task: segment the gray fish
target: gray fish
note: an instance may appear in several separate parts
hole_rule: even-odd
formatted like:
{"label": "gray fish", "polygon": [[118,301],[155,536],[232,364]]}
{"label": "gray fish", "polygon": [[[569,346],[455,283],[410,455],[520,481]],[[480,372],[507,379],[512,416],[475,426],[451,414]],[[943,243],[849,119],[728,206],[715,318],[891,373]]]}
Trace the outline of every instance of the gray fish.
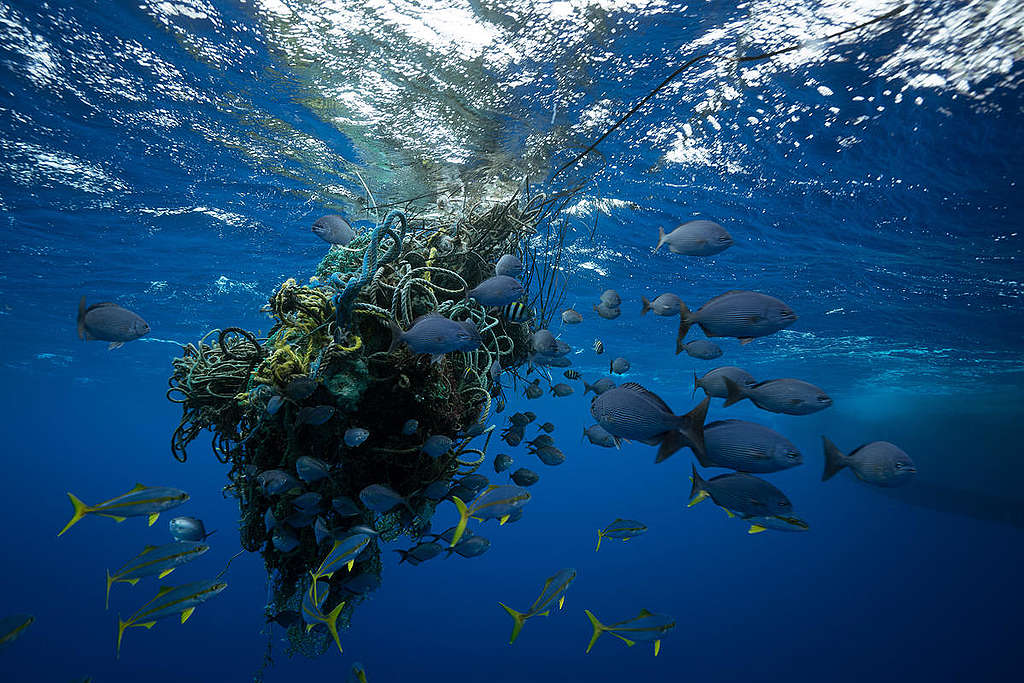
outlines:
{"label": "gray fish", "polygon": [[531,486],[539,481],[540,475],[526,468],[520,468],[511,474],[511,480],[517,485],[523,487],[527,487]]}
{"label": "gray fish", "polygon": [[570,359],[562,356],[552,356],[545,354],[537,354],[532,357],[533,362],[539,365],[550,367],[568,367],[572,364]]}
{"label": "gray fish", "polygon": [[598,531],[598,540],[595,552],[599,551],[601,543],[604,538],[609,538],[626,541],[642,534],[648,530],[647,526],[637,521],[618,518],[602,529]]}
{"label": "gray fish", "polygon": [[515,426],[524,427],[535,419],[536,415],[532,413],[528,413],[516,412],[508,418],[509,423]]}
{"label": "gray fish", "polygon": [[338,215],[325,215],[315,221],[312,225],[311,231],[326,242],[335,245],[345,246],[350,243],[355,236],[355,232],[348,222],[342,217]]}
{"label": "gray fish", "polygon": [[266,410],[267,414],[273,416],[278,412],[283,405],[284,401],[283,397],[279,395],[273,395],[267,402]]}
{"label": "gray fish", "polygon": [[6,649],[11,643],[22,635],[34,621],[35,617],[31,615],[21,614],[15,614],[0,618],[0,650]]}
{"label": "gray fish", "polygon": [[538,354],[555,354],[558,349],[557,340],[549,330],[541,329],[534,332],[531,337],[531,346],[533,351]]}
{"label": "gray fish", "polygon": [[788,378],[769,380],[747,387],[739,385],[725,377],[724,381],[727,392],[727,398],[723,405],[727,407],[745,399],[749,399],[760,408],[770,412],[794,415],[806,415],[825,409],[832,405],[832,400],[824,391],[812,384],[800,380]]}
{"label": "gray fish", "polygon": [[610,434],[599,423],[583,429],[583,435],[592,445],[596,445],[602,447],[612,447],[619,448],[619,440]]}
{"label": "gray fish", "polygon": [[512,457],[506,454],[498,454],[494,460],[493,466],[496,473],[500,473],[508,469],[512,465],[514,461]]}
{"label": "gray fish", "polygon": [[689,447],[697,454],[704,454],[703,424],[709,402],[706,398],[686,415],[675,415],[660,397],[636,383],[626,383],[600,395],[591,403],[591,413],[608,433],[616,437],[639,440],[660,447],[655,462],[661,462],[683,447]]}
{"label": "gray fish", "polygon": [[506,276],[516,278],[522,275],[524,266],[519,258],[511,254],[504,254],[497,262],[495,268],[495,276]]}
{"label": "gray fish", "polygon": [[488,375],[492,383],[497,383],[500,379],[502,368],[500,362],[496,360],[492,362],[492,363],[488,371]]}
{"label": "gray fish", "polygon": [[296,469],[299,479],[307,483],[313,483],[321,480],[329,476],[331,468],[327,463],[311,456],[300,456],[296,461]]}
{"label": "gray fish", "polygon": [[625,357],[618,357],[610,362],[610,372],[616,374],[624,374],[629,371],[631,364]]}
{"label": "gray fish", "polygon": [[302,618],[298,611],[292,610],[283,610],[275,615],[267,617],[267,623],[274,622],[286,629],[303,624]]}
{"label": "gray fish", "polygon": [[345,517],[360,515],[361,511],[357,504],[350,498],[346,496],[338,496],[333,498],[331,502],[333,510],[340,516]]}
{"label": "gray fish", "polygon": [[306,424],[313,426],[324,425],[335,413],[335,409],[333,406],[321,405],[314,407],[304,407],[299,410],[296,421],[296,426]]}
{"label": "gray fish", "polygon": [[565,454],[559,449],[552,445],[539,448],[534,451],[537,456],[545,465],[552,466],[557,466],[565,462],[566,458]]}
{"label": "gray fish", "polygon": [[538,417],[535,413],[531,411],[524,411],[523,414],[528,420],[527,424],[532,422]]}
{"label": "gray fish", "polygon": [[545,423],[538,425],[538,429],[545,432],[549,434],[553,432],[555,428],[554,424],[550,422],[545,422]]}
{"label": "gray fish", "polygon": [[702,479],[694,466],[692,466],[690,501],[688,507],[692,506],[709,496],[716,505],[742,518],[763,517],[778,515],[788,515],[792,513],[792,505],[783,492],[764,480],[746,473],[732,473],[720,475],[706,481]]}
{"label": "gray fish", "polygon": [[543,391],[540,385],[540,381],[538,378],[528,385],[525,390],[525,397],[528,399],[535,399],[539,398],[543,395]]}
{"label": "gray fish", "polygon": [[403,425],[401,431],[402,435],[409,436],[414,435],[418,429],[419,425],[418,420],[414,419],[408,419]]}
{"label": "gray fish", "polygon": [[472,473],[462,477],[458,482],[461,486],[467,487],[472,490],[477,491],[484,489],[489,485],[489,480],[484,475],[477,473]]}
{"label": "gray fish", "polygon": [[659,225],[659,236],[655,251],[665,244],[672,253],[690,256],[710,256],[721,252],[733,245],[733,240],[729,234],[721,225],[709,220],[693,220],[679,226],[667,235]]}
{"label": "gray fish", "polygon": [[406,562],[416,565],[433,558],[442,552],[443,548],[441,545],[435,542],[421,543],[408,550],[395,550],[401,557],[399,564]]}
{"label": "gray fish", "polygon": [[621,309],[617,307],[610,307],[603,303],[593,306],[593,310],[598,313],[599,316],[604,319],[615,319],[621,315]]}
{"label": "gray fish", "polygon": [[514,425],[506,429],[502,434],[502,439],[508,444],[513,447],[518,446],[524,437],[524,428],[520,426]]}
{"label": "gray fish", "polygon": [[80,339],[106,341],[110,342],[108,349],[117,349],[126,342],[135,340],[150,332],[149,324],[136,314],[112,302],[102,302],[86,307],[86,299],[84,295],[80,300],[77,319],[77,332]]}
{"label": "gray fish", "polygon": [[703,389],[707,397],[727,398],[728,394],[724,381],[726,377],[730,378],[733,382],[742,387],[750,387],[757,383],[754,377],[745,371],[735,366],[723,366],[709,371],[700,378],[694,372],[694,395],[698,388]]}
{"label": "gray fish", "polygon": [[645,315],[648,311],[652,311],[656,315],[666,317],[672,317],[680,314],[681,309],[683,302],[677,295],[670,293],[663,293],[654,299],[653,302],[642,296],[642,315]]}
{"label": "gray fish", "polygon": [[298,480],[285,471],[276,469],[265,471],[259,474],[257,478],[264,491],[268,495],[280,495],[285,493],[302,491],[302,487]]}
{"label": "gray fish", "polygon": [[535,449],[554,445],[554,440],[549,434],[541,434],[531,441],[527,442],[535,451]]}
{"label": "gray fish", "polygon": [[691,325],[698,324],[707,337],[736,337],[745,345],[757,337],[767,336],[789,326],[798,319],[796,314],[784,303],[778,299],[758,292],[743,290],[731,290],[708,301],[697,312],[692,312],[683,304],[677,340],[677,352]]}
{"label": "gray fish", "polygon": [[299,541],[295,534],[289,526],[279,525],[274,528],[271,535],[271,540],[274,548],[283,553],[289,553],[299,546]]}
{"label": "gray fish", "polygon": [[316,543],[319,547],[325,540],[334,540],[333,530],[330,529],[323,517],[318,516],[314,523],[314,534]]}
{"label": "gray fish", "polygon": [[201,542],[217,531],[206,532],[205,527],[201,519],[185,516],[181,516],[170,519],[169,526],[170,533],[175,540],[180,541]]}
{"label": "gray fish", "polygon": [[400,495],[389,487],[381,484],[373,484],[366,487],[360,491],[359,496],[362,503],[369,509],[375,512],[382,513],[387,513],[395,507],[399,505],[403,505],[407,508],[411,509],[406,500]]}
{"label": "gray fish", "polygon": [[278,525],[278,521],[273,513],[273,508],[267,508],[264,515],[265,528],[268,533]]}
{"label": "gray fish", "polygon": [[317,510],[297,510],[284,519],[284,523],[296,529],[302,529],[309,526],[314,523],[317,514]]}
{"label": "gray fish", "polygon": [[596,355],[601,355],[604,351],[604,346],[603,342],[599,339],[595,339],[592,348],[595,351]]}
{"label": "gray fish", "polygon": [[435,313],[431,313],[416,319],[409,331],[404,331],[393,321],[389,321],[392,337],[389,353],[404,343],[415,353],[430,354],[433,362],[439,362],[446,353],[457,351],[471,351],[478,348],[483,342],[473,321],[462,322],[451,320]]}
{"label": "gray fish", "polygon": [[704,360],[709,360],[717,358],[721,356],[723,352],[721,348],[713,342],[707,339],[697,339],[684,344],[677,340],[677,353],[684,350],[689,356]]}
{"label": "gray fish", "polygon": [[583,316],[573,308],[565,309],[561,314],[561,319],[564,324],[574,325],[583,322]]}
{"label": "gray fish", "polygon": [[298,376],[289,381],[286,387],[286,392],[291,399],[298,400],[302,400],[309,397],[317,389],[317,382],[306,376]]}
{"label": "gray fish", "polygon": [[435,459],[442,457],[449,452],[453,444],[453,440],[447,436],[441,435],[431,435],[425,441],[421,449],[421,452]]}
{"label": "gray fish", "polygon": [[440,480],[433,482],[423,489],[423,494],[425,498],[432,500],[441,500],[447,495],[451,487],[451,482]]}
{"label": "gray fish", "polygon": [[565,383],[558,383],[550,387],[550,392],[557,397],[564,397],[574,393],[574,389],[569,385]]}
{"label": "gray fish", "polygon": [[610,378],[605,377],[598,380],[592,384],[588,384],[585,380],[584,383],[585,389],[584,394],[592,391],[598,396],[616,387],[616,383]]}
{"label": "gray fish", "polygon": [[355,575],[345,581],[341,586],[342,589],[356,595],[364,595],[378,589],[381,585],[381,578],[367,572],[363,572]]}
{"label": "gray fish", "polygon": [[485,430],[485,426],[481,423],[478,422],[471,425],[465,429],[463,433],[466,437],[473,438],[482,434]]}
{"label": "gray fish", "polygon": [[603,292],[600,297],[600,302],[610,308],[619,308],[621,304],[621,298],[617,291],[612,289],[608,289]]}
{"label": "gray fish", "polygon": [[[489,548],[491,544],[489,540],[481,536],[473,535],[468,537],[463,537],[455,546],[451,547],[445,548],[449,555],[455,553],[465,558],[470,558],[479,556],[486,552]],[[518,511],[521,513],[521,507]]]}
{"label": "gray fish", "polygon": [[911,480],[916,472],[916,468],[910,457],[901,449],[890,442],[878,441],[863,444],[845,456],[829,439],[823,436],[825,465],[822,481],[828,480],[845,467],[849,467],[860,480],[866,483],[881,487],[896,487],[905,485]]}
{"label": "gray fish", "polygon": [[705,424],[704,431],[706,454],[698,459],[702,467],[723,467],[742,472],[757,473],[771,473],[802,464],[802,454],[789,440],[771,429],[758,424],[739,420],[724,420]]}
{"label": "gray fish", "polygon": [[477,287],[468,291],[467,296],[474,299],[483,306],[501,307],[521,299],[525,294],[525,290],[521,282],[513,277],[505,275],[496,275],[481,282]]}
{"label": "gray fish", "polygon": [[366,441],[370,434],[370,432],[363,428],[355,427],[353,428],[349,428],[344,434],[344,441],[347,446],[352,447],[358,447]]}
{"label": "gray fish", "polygon": [[319,508],[322,498],[321,494],[314,492],[308,492],[299,496],[291,501],[294,508],[298,510],[307,511],[315,510]]}
{"label": "gray fish", "polygon": [[572,350],[571,346],[562,340],[556,339],[555,342],[555,350],[552,355],[560,357],[566,355]]}

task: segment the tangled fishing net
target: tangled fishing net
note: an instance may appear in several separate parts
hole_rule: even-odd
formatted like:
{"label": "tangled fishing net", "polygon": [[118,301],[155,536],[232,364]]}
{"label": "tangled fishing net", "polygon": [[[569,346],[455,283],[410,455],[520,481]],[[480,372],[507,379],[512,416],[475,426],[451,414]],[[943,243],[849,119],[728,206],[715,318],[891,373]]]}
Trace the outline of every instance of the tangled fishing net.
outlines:
{"label": "tangled fishing net", "polygon": [[[184,463],[189,445],[205,430],[211,431],[214,456],[230,467],[225,493],[239,500],[241,546],[262,554],[270,581],[268,616],[298,610],[310,575],[330,547],[327,540],[318,545],[312,524],[293,529],[299,544],[285,553],[272,542],[268,512],[277,521],[296,514],[292,503],[301,490],[269,496],[258,475],[276,469],[295,475],[297,458],[310,455],[331,466],[331,475],[302,488],[322,495],[318,512],[335,534],[359,525],[373,528],[384,541],[407,535],[415,539],[428,531],[436,503],[421,492],[430,484],[474,472],[483,460],[491,430],[479,429],[501,400],[501,385],[492,372],[493,363],[512,373],[527,360],[531,332],[528,320],[514,323],[466,298],[467,291],[494,274],[494,262],[508,252],[524,260],[524,279],[537,326],[548,323],[561,296],[557,275],[565,227],[556,217],[566,198],[540,195],[461,212],[441,211],[428,218],[412,218],[397,209],[345,246],[332,246],[306,285],[288,279],[270,298],[267,310],[275,323],[265,339],[238,327],[212,331],[174,360],[168,398],[180,404],[184,413],[170,443],[175,458]],[[450,353],[438,364],[405,348],[390,352],[390,322],[408,330],[416,317],[432,312],[475,323],[483,341],[478,351]],[[379,582],[382,564],[379,544],[371,543],[350,571],[333,574],[325,613],[344,600],[339,626],[348,627],[356,607]],[[401,507],[379,516],[360,503],[359,491],[372,484],[384,484],[407,499],[412,511]],[[290,651],[315,656],[323,653],[330,640],[323,628],[308,631],[300,621],[287,626]],[[446,435],[454,440],[450,452],[436,459],[420,452],[427,435]],[[324,424],[307,424],[298,419],[301,410],[327,406],[334,410]],[[359,512],[345,517],[332,511],[331,501],[340,496],[355,502]],[[371,434],[363,444],[348,447],[344,437],[349,428],[364,428]],[[406,436],[402,428],[410,418],[418,421],[418,430]],[[365,578],[357,589],[350,588],[356,576]],[[268,410],[268,403],[276,400],[280,410]],[[470,447],[478,435],[484,445]]]}

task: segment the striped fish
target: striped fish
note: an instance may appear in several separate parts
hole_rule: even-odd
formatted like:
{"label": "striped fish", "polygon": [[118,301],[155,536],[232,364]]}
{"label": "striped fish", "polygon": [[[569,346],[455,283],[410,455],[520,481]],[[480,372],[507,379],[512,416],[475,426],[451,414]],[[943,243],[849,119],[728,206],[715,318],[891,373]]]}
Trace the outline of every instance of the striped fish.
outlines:
{"label": "striped fish", "polygon": [[599,355],[603,354],[604,350],[604,346],[603,342],[599,339],[595,339],[594,343],[592,348],[598,356]]}
{"label": "striped fish", "polygon": [[106,579],[106,605],[109,609],[109,596],[111,587],[114,583],[123,582],[135,585],[141,578],[154,575],[162,579],[173,571],[177,566],[187,563],[208,551],[210,546],[202,543],[183,541],[177,541],[161,546],[147,545],[138,555],[112,574],[108,569]]}
{"label": "striped fish", "polygon": [[512,322],[517,323],[532,319],[534,316],[534,311],[520,302],[513,302],[501,308],[500,313],[502,318],[508,322]]}
{"label": "striped fish", "polygon": [[161,512],[178,506],[189,500],[189,495],[182,490],[168,487],[148,487],[142,484],[138,484],[128,492],[115,498],[93,505],[87,505],[69,492],[68,496],[74,508],[74,513],[71,519],[58,534],[59,537],[89,513],[109,517],[121,522],[128,517],[147,516],[149,526],[153,525]]}
{"label": "striped fish", "polygon": [[226,583],[217,579],[189,583],[176,587],[165,586],[160,589],[155,597],[142,605],[137,612],[125,620],[118,619],[117,653],[118,659],[124,632],[129,628],[138,627],[151,628],[158,620],[180,614],[180,621],[183,625],[194,612],[196,606],[217,595],[227,587]]}
{"label": "striped fish", "polygon": [[569,369],[571,370],[566,370],[563,374],[567,379],[572,380],[577,380],[581,378],[581,374],[577,371]]}

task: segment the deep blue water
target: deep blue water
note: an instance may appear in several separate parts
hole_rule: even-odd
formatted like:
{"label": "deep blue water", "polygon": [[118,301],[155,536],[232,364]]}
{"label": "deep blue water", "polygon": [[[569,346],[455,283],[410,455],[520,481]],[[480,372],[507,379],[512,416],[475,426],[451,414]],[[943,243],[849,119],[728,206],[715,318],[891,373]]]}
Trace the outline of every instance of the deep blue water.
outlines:
{"label": "deep blue water", "polygon": [[[243,681],[261,670],[270,632],[274,663],[264,670],[265,681],[344,680],[353,661],[365,663],[370,681],[675,680],[733,681],[1002,680],[1017,670],[1024,504],[1019,428],[1024,380],[1021,75],[1022,10],[1009,5],[919,2],[891,21],[736,71],[722,62],[689,71],[603,143],[585,167],[596,175],[568,207],[570,282],[566,300],[587,316],[583,325],[562,331],[577,369],[593,380],[616,354],[631,358],[630,379],[656,390],[679,413],[691,407],[692,374],[723,364],[739,364],[759,378],[797,376],[824,387],[836,403],[821,413],[797,418],[713,402],[709,419],[750,418],[786,434],[804,453],[804,466],[766,477],[786,492],[811,531],[753,535],[708,502],[687,509],[689,452],[655,466],[653,448],[633,443],[618,451],[580,445],[589,398],[511,399],[504,416],[527,408],[553,423],[567,463],[546,468],[519,448],[505,451],[543,476],[521,522],[484,528],[494,545],[483,557],[401,565],[389,550],[381,589],[359,609],[337,652],[312,660],[285,656],[280,630],[265,625],[266,579],[261,558],[248,554],[231,563],[227,590],[181,625],[172,620],[127,632],[120,660],[114,658],[116,619],[150,596],[157,582],[114,586],[110,612],[103,611],[104,573],[146,544],[167,542],[166,513],[154,527],[91,517],[56,539],[71,512],[64,491],[94,502],[141,483],[184,487],[193,498],[180,510],[219,530],[209,555],[172,573],[176,583],[210,577],[237,551],[237,503],[222,496],[226,470],[197,440],[187,465],[171,458],[168,441],[181,412],[163,396],[176,346],[227,324],[267,330],[260,307],[284,279],[309,277],[325,250],[307,226],[328,210],[360,217],[361,175],[381,203],[445,189],[471,198],[506,196],[528,174],[536,192],[562,190],[581,174],[549,175],[693,53],[752,54],[819,37],[885,12],[896,3],[729,3],[297,2],[0,2],[0,209],[6,221],[0,259],[0,407],[8,530],[0,574],[3,614],[31,613],[36,623],[0,656],[2,681]],[[734,287],[758,289],[781,297],[801,315],[794,327],[745,347],[726,339],[720,362],[672,355],[675,321],[639,316],[639,298],[673,290],[692,307]],[[822,433],[846,449],[878,438],[896,442],[918,462],[918,477],[907,488],[883,493],[844,476],[820,483]],[[82,294],[138,310],[154,328],[151,336],[114,351],[75,338],[74,309]],[[725,224],[738,244],[718,257],[698,261],[652,251],[658,230],[699,215]],[[643,608],[677,617],[658,657],[605,635],[587,656],[588,608],[608,624]],[[563,566],[580,571],[561,612],[529,621],[514,647],[506,644],[511,623],[497,601],[524,609]],[[638,518],[651,528],[645,537],[593,551],[597,530],[616,517]],[[589,307],[608,285],[622,292],[623,316],[599,321]],[[438,531],[455,519],[447,503],[433,524]],[[597,358],[588,349],[599,336],[609,351]]]}

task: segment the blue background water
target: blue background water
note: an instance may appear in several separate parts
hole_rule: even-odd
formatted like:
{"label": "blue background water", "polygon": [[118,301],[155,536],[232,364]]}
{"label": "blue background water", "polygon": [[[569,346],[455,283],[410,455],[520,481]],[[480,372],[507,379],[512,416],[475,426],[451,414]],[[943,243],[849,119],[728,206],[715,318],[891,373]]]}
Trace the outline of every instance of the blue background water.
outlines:
{"label": "blue background water", "polygon": [[[579,222],[568,247],[574,264],[568,299],[586,314],[600,289],[614,284],[625,298],[623,317],[565,330],[577,368],[593,380],[618,353],[634,362],[629,378],[654,388],[679,412],[689,408],[692,373],[718,365],[672,355],[673,324],[639,314],[639,297],[672,289],[693,306],[728,288],[751,287],[782,296],[801,316],[791,330],[742,348],[726,340],[724,358],[763,378],[795,375],[822,385],[836,401],[832,409],[807,417],[774,416],[744,405],[710,414],[756,420],[786,434],[804,452],[805,466],[771,476],[812,526],[810,533],[751,535],[707,502],[687,510],[689,455],[682,453],[655,467],[651,448],[633,443],[620,452],[578,445],[588,406],[582,395],[509,403],[552,421],[569,462],[549,469],[517,449],[506,452],[543,475],[522,522],[485,531],[494,546],[481,558],[385,567],[384,583],[342,636],[345,655],[286,659],[277,629],[268,681],[342,678],[357,659],[373,680],[795,680],[992,679],[1014,668],[1022,602],[1017,588],[1024,514],[1018,429],[1024,361],[1021,265],[1021,70],[1006,56],[1021,45],[1019,11],[1004,8],[989,15],[963,3],[920,3],[891,24],[738,77],[722,66],[692,73],[601,145],[607,164],[569,209]],[[461,183],[475,197],[496,165],[505,171],[495,191],[579,147],[697,49],[734,50],[736,42],[769,47],[839,29],[877,12],[840,3],[711,4],[669,9],[643,3],[539,7],[504,20],[513,3],[473,4],[496,37],[488,43],[414,31],[421,20],[404,4],[289,3],[289,17],[271,4],[273,3],[0,3],[0,208],[7,223],[0,253],[0,338],[4,339],[0,407],[8,530],[0,575],[5,613],[32,612],[37,623],[0,658],[3,681],[250,680],[266,652],[265,578],[259,557],[242,556],[229,569],[229,589],[182,626],[170,621],[128,633],[120,662],[113,659],[116,620],[155,590],[155,581],[113,588],[111,611],[103,612],[103,573],[148,544],[167,541],[166,523],[88,519],[57,540],[70,509],[64,490],[90,501],[112,496],[139,482],[185,487],[193,498],[182,510],[219,529],[211,554],[171,575],[178,583],[212,576],[237,549],[235,502],[221,496],[225,470],[197,442],[186,466],[172,460],[167,446],[179,412],[163,397],[175,346],[150,340],[113,351],[74,338],[76,299],[113,300],[143,313],[157,339],[192,341],[214,326],[270,327],[257,310],[282,279],[309,275],[324,251],[307,226],[328,208],[358,212],[357,168],[382,202]],[[918,481],[891,497],[843,477],[821,484],[820,434],[847,448],[875,438],[896,441],[919,463]],[[693,215],[709,216],[727,225],[739,244],[716,259],[693,261],[651,251],[657,230]],[[629,617],[643,607],[678,618],[658,657],[605,636],[588,656],[586,607],[608,622]],[[511,622],[496,602],[526,607],[549,575],[568,565],[580,571],[562,612],[529,622],[514,647],[506,645]],[[643,520],[651,532],[628,545],[608,542],[595,555],[596,530],[618,516]],[[422,25],[458,24],[465,16],[425,13]],[[522,53],[515,63],[489,58],[505,49]],[[587,350],[596,336],[609,348],[599,359]],[[454,519],[450,506],[440,510],[435,529]]]}

